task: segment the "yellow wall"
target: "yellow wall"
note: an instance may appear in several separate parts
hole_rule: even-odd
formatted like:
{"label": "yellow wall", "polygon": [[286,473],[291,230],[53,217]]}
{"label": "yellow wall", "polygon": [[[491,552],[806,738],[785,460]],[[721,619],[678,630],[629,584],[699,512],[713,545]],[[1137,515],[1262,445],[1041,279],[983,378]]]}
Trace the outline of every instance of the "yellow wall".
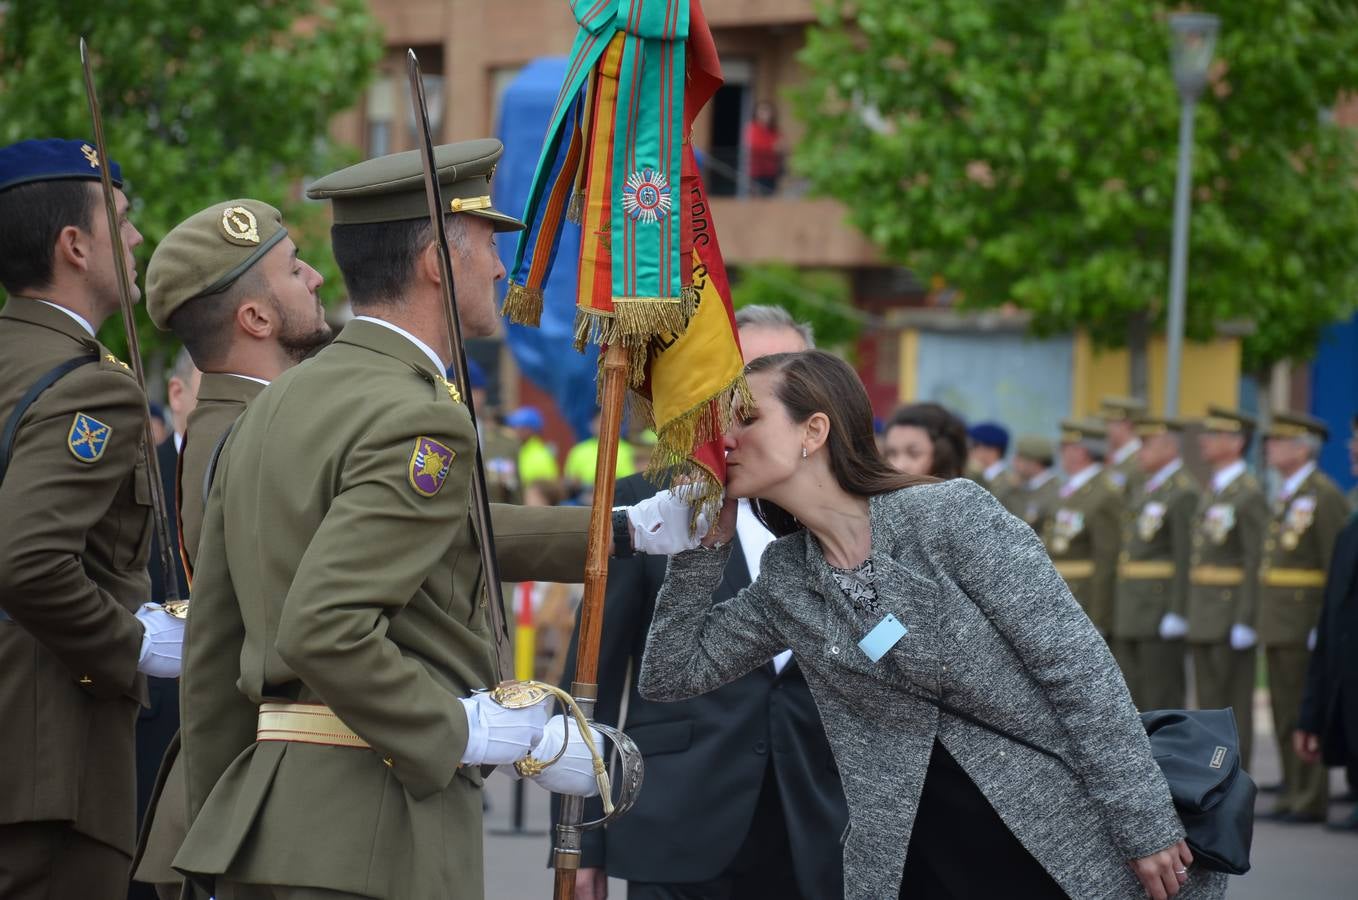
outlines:
{"label": "yellow wall", "polygon": [[919,362],[919,330],[912,328],[906,328],[900,334],[898,403],[908,403],[916,400],[918,380],[917,373]]}
{"label": "yellow wall", "polygon": [[[1198,416],[1205,414],[1207,405],[1214,404],[1235,408],[1238,404],[1241,350],[1240,341],[1234,338],[1225,338],[1206,343],[1185,342],[1180,378],[1179,415]],[[1097,412],[1100,399],[1106,396],[1125,396],[1130,395],[1128,353],[1124,350],[1096,350],[1082,331],[1076,335],[1072,381],[1072,416],[1090,415]],[[1153,338],[1148,350],[1149,403],[1153,414],[1164,410],[1167,343],[1162,337]]]}

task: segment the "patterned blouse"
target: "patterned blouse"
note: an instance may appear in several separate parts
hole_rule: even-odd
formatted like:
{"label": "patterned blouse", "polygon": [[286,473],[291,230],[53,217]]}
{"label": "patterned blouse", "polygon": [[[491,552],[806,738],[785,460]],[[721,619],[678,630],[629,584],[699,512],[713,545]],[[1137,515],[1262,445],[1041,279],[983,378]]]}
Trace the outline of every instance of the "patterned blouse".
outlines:
{"label": "patterned blouse", "polygon": [[871,557],[852,569],[846,569],[830,566],[832,576],[843,591],[856,610],[871,615],[878,615],[881,611],[874,583],[874,575]]}

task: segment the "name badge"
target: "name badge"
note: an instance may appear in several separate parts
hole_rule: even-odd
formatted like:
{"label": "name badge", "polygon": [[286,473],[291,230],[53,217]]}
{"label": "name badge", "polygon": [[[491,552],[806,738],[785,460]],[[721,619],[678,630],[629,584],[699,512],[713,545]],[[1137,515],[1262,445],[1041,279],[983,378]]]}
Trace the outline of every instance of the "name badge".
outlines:
{"label": "name badge", "polygon": [[858,643],[859,647],[871,661],[876,662],[904,636],[908,633],[908,629],[896,619],[893,614],[888,614]]}

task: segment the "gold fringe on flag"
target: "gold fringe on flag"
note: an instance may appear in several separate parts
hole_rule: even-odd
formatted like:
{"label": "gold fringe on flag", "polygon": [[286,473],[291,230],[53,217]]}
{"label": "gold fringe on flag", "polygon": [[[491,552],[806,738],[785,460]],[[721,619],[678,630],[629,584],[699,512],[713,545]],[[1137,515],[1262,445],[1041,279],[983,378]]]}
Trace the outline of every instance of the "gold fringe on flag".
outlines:
{"label": "gold fringe on flag", "polygon": [[544,300],[542,289],[531,289],[523,285],[511,283],[506,293],[501,310],[501,315],[508,318],[511,322],[536,327],[540,324]]}
{"label": "gold fringe on flag", "polygon": [[568,221],[579,226],[583,221],[583,214],[586,196],[583,190],[574,190],[571,196],[565,214]]}

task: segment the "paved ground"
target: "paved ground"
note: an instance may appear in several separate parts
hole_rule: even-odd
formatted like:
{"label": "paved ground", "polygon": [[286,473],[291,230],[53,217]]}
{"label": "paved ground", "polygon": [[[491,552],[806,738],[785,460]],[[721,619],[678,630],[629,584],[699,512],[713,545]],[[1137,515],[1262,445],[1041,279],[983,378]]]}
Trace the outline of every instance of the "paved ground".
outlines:
{"label": "paved ground", "polygon": [[[1262,820],[1257,821],[1252,856],[1253,870],[1245,876],[1232,879],[1229,900],[1353,900],[1358,897],[1358,835],[1334,833],[1317,826],[1282,826]],[[486,857],[487,900],[550,900],[552,893],[552,873],[545,868],[547,853],[547,794],[532,784],[525,787],[526,826],[540,832],[531,836],[512,836],[495,833],[511,826],[513,784],[498,773],[486,784],[492,807],[487,816]],[[1256,738],[1255,778],[1262,785],[1278,781],[1277,753],[1266,706],[1262,702],[1255,716],[1261,732]],[[626,896],[625,883],[610,882],[610,898],[621,900]],[[1353,805],[1332,804],[1331,819],[1348,814]],[[1261,793],[1258,809],[1261,814],[1269,809],[1275,797]],[[1343,788],[1341,772],[1332,771],[1332,786],[1336,794]]]}

